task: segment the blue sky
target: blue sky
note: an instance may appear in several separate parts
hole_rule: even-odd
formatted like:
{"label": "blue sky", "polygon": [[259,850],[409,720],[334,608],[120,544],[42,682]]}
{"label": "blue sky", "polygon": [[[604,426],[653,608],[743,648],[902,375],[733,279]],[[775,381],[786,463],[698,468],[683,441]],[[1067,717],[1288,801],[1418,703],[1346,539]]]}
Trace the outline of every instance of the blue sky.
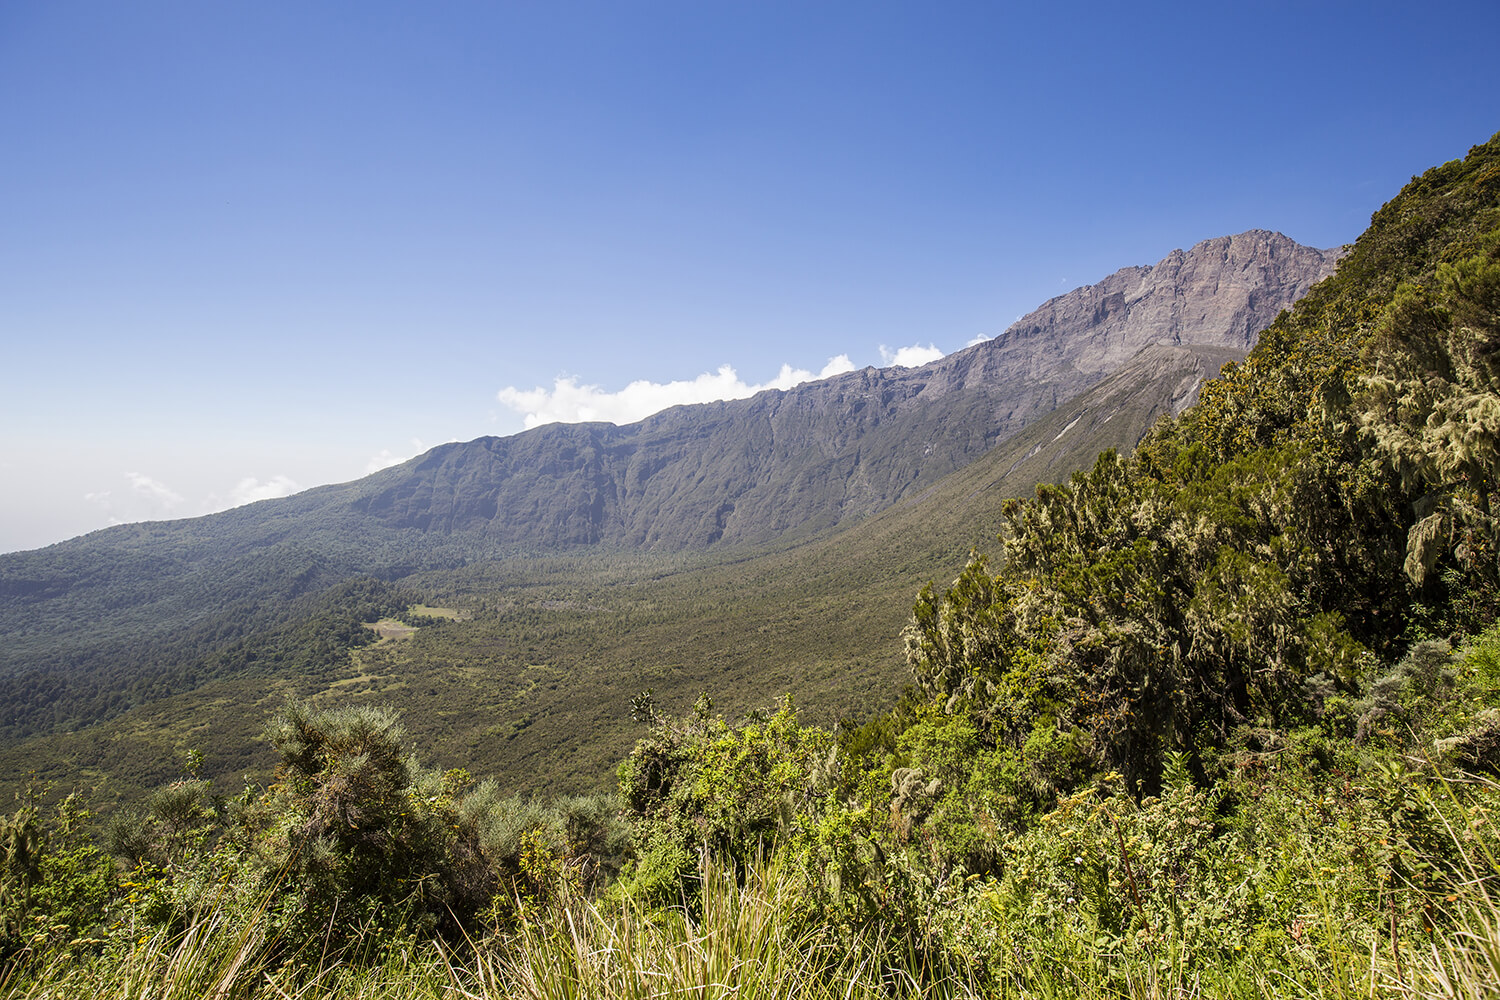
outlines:
{"label": "blue sky", "polygon": [[675,2],[545,3],[13,2],[0,5],[0,339],[3,355],[0,551],[38,546],[122,520],[193,515],[235,502],[347,479],[447,440],[518,432],[531,417],[618,417],[704,392],[776,384],[844,367],[918,360],[994,334],[1051,296],[1209,237],[1264,227],[1323,248],[1352,240],[1404,181],[1500,130],[1493,43],[1500,34],[1500,4],[1254,3],[1250,4]]}

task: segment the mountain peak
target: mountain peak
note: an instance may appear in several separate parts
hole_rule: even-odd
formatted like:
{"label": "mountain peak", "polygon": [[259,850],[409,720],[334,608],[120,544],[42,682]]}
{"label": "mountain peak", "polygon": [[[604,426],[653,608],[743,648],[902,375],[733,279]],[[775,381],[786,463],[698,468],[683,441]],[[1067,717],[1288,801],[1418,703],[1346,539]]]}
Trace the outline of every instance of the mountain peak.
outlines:
{"label": "mountain peak", "polygon": [[1344,249],[1320,250],[1299,244],[1280,233],[1256,229],[1200,241],[1187,250],[1176,249],[1154,264],[1122,268],[1098,282],[1051,299],[1010,326],[1003,334],[978,346],[994,355],[999,363],[1038,374],[1061,368],[1098,376],[1112,371],[1150,344],[1193,344],[1247,351],[1274,316],[1334,270]]}

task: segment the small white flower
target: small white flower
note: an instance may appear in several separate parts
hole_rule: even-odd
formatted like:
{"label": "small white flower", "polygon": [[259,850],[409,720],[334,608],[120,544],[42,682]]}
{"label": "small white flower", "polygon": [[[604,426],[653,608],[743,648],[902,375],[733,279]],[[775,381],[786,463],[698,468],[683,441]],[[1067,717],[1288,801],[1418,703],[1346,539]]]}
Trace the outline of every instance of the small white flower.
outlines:
{"label": "small white flower", "polygon": [[1073,861],[1076,866],[1081,866],[1083,862],[1082,858],[1076,855],[1073,860]]}

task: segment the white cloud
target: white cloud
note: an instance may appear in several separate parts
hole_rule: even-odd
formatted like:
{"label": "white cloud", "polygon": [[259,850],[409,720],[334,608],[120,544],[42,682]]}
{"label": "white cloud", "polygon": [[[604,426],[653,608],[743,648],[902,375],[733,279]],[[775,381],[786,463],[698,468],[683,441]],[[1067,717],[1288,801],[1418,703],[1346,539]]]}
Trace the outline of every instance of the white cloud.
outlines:
{"label": "white cloud", "polygon": [[153,477],[136,472],[124,473],[129,490],[101,490],[84,493],[84,500],[100,509],[111,525],[144,521],[199,516],[262,500],[284,497],[300,491],[303,487],[287,475],[277,474],[264,481],[252,476],[241,477],[226,493],[214,492],[202,493],[195,491],[191,500]]}
{"label": "white cloud", "polygon": [[375,455],[371,456],[364,469],[366,475],[388,468],[406,461],[410,456],[403,454],[395,454],[389,448],[384,448]]}
{"label": "white cloud", "polygon": [[965,347],[971,347],[989,340],[993,339],[992,335],[978,335],[966,342]]}
{"label": "white cloud", "polygon": [[502,404],[523,415],[526,429],[553,422],[607,421],[618,424],[631,423],[671,406],[727,399],[745,398],[767,389],[788,389],[800,383],[852,371],[855,367],[846,353],[830,359],[820,372],[815,373],[785,364],[774,378],[756,386],[743,382],[731,365],[723,365],[715,373],[702,373],[695,379],[658,383],[638,379],[617,392],[608,392],[595,385],[580,385],[575,377],[558,377],[550,390],[541,386],[528,391],[506,386],[496,396]]}
{"label": "white cloud", "polygon": [[84,500],[101,508],[106,519],[106,526],[117,526],[128,521],[114,512],[115,503],[113,491],[108,490],[84,493]]}
{"label": "white cloud", "polygon": [[132,489],[136,494],[167,508],[172,508],[182,503],[184,498],[164,484],[145,475],[135,472],[126,472],[126,476],[130,483]]}
{"label": "white cloud", "polygon": [[410,440],[411,447],[409,451],[395,452],[388,448],[382,448],[380,452],[370,458],[365,467],[365,474],[370,474],[406,461],[415,456],[429,450],[418,437]]}
{"label": "white cloud", "polygon": [[919,367],[944,356],[944,352],[931,343],[925,347],[919,344],[899,348],[893,351],[883,344],[879,348],[883,365],[888,366]]}
{"label": "white cloud", "polygon": [[264,483],[253,477],[243,477],[230,492],[230,506],[238,506],[262,500],[284,497],[297,492],[302,488],[294,481],[285,475],[275,475]]}
{"label": "white cloud", "polygon": [[122,474],[129,487],[125,490],[108,489],[86,492],[83,497],[85,501],[99,508],[110,525],[183,516],[193,511],[182,509],[186,501],[183,496],[159,480],[138,472],[127,472]]}

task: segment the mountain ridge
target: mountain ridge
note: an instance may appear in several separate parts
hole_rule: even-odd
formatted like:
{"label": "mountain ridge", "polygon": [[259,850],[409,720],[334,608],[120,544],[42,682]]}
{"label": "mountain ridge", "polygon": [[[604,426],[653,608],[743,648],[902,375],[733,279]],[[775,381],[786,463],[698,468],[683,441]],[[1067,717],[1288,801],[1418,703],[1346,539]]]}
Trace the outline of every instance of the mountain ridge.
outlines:
{"label": "mountain ridge", "polygon": [[1335,267],[1339,251],[1303,247],[1281,234],[1254,230],[1177,249],[1156,264],[1122,269],[1102,280],[1050,300],[999,335],[918,368],[864,369],[742,399],[676,406],[627,425],[604,423],[549,424],[513,435],[448,444],[364,479],[265,504],[346,505],[348,512],[387,527],[445,534],[475,532],[499,544],[546,549],[586,544],[673,550],[811,536],[853,518],[863,518],[929,486],[1093,384],[1151,344],[1194,344],[1246,351],[1259,329]]}
{"label": "mountain ridge", "polygon": [[[1341,248],[1318,251],[1266,230],[1252,230],[1174,250],[1155,264],[1127,267],[1043,303],[997,336],[917,368],[865,368],[783,390],[770,388],[748,398],[674,406],[630,424],[554,423],[506,436],[446,444],[369,476],[204,516],[229,534],[257,520],[293,525],[315,513],[355,516],[382,528],[444,534],[474,532],[496,546],[550,550],[560,546],[605,545],[674,551],[723,544],[761,544],[779,538],[809,537],[918,493],[1097,382],[1147,345],[1191,343],[1246,351],[1259,329],[1335,267]],[[130,528],[118,525],[56,544],[66,546]],[[19,586],[2,569],[10,554],[0,555],[0,595]]]}

